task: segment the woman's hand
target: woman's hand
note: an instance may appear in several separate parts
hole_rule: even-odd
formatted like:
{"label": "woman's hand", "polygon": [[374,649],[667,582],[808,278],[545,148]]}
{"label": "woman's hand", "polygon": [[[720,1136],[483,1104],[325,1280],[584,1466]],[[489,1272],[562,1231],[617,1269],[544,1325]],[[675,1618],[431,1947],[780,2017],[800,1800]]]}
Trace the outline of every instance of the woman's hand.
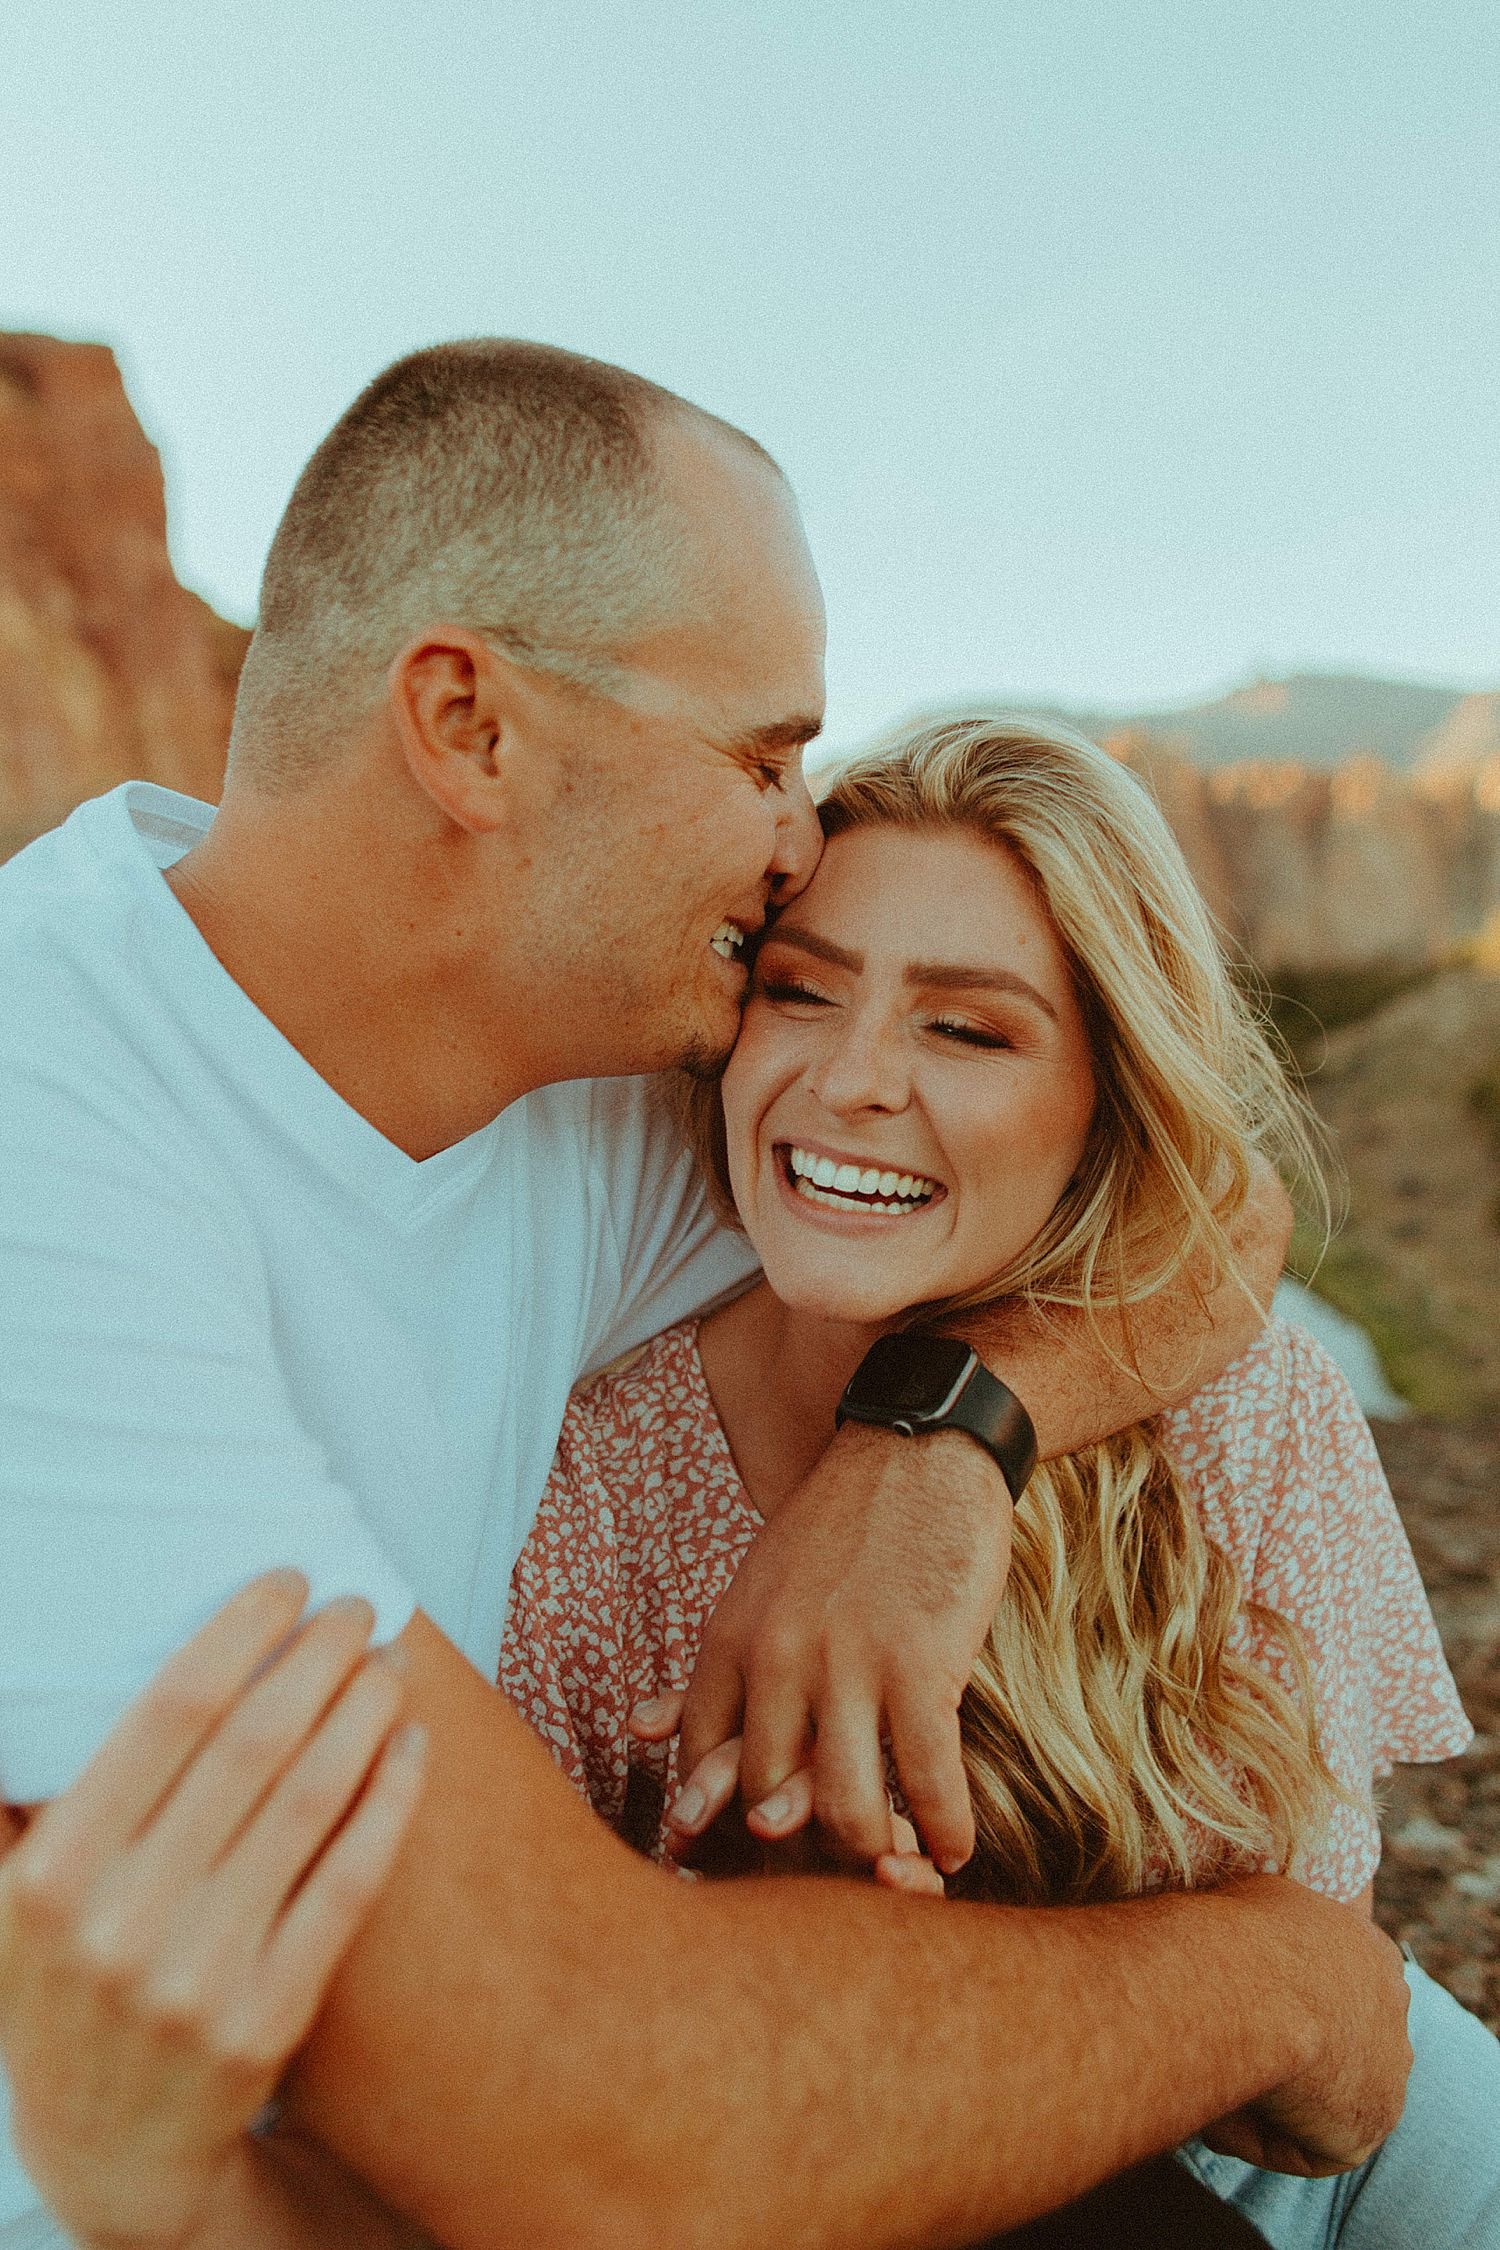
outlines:
{"label": "woman's hand", "polygon": [[[666,1849],[673,1859],[708,1875],[843,1873],[867,1872],[884,1887],[945,1897],[943,1878],[922,1849],[912,1822],[888,1807],[893,1846],[870,1862],[853,1859],[814,1820],[815,1783],[811,1771],[799,1768],[767,1801],[745,1810],[738,1805],[742,1744],[737,1736],[708,1754],[678,1793],[666,1813]],[[677,1731],[685,1698],[681,1692],[666,1692],[635,1708],[629,1730],[642,1741],[666,1741]]]}
{"label": "woman's hand", "polygon": [[257,1580],[225,1606],[144,1691],[77,1782],[40,1812],[0,1862],[0,2039],[12,2088],[15,2143],[39,2190],[69,2233],[84,2243],[186,2246],[244,2164],[244,2135],[312,2024],[330,1978],[391,1869],[419,1792],[423,1745],[419,1729],[396,1731],[402,1693],[396,1664],[368,1648],[373,1613],[358,1599],[332,1603],[297,1629],[308,1587],[288,1571]]}

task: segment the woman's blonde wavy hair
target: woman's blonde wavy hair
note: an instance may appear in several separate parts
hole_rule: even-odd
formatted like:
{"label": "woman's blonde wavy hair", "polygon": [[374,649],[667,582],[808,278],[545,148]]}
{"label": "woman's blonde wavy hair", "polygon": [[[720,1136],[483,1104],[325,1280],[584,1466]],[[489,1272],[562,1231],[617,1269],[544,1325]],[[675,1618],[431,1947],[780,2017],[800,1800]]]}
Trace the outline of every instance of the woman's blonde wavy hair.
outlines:
{"label": "woman's blonde wavy hair", "polygon": [[[1234,1566],[1209,1539],[1153,1422],[1037,1469],[1017,1514],[1006,1594],[963,1699],[960,1722],[980,1844],[962,1886],[974,1895],[1022,1901],[1106,1899],[1193,1881],[1207,1866],[1297,1864],[1344,1793],[1319,1752],[1305,1658],[1295,1631],[1272,1611],[1246,1605]],[[927,727],[863,754],[839,771],[819,809],[827,837],[865,826],[967,830],[1006,849],[1027,868],[1068,958],[1094,1055],[1096,1110],[1082,1161],[1046,1225],[983,1289],[912,1310],[924,1322],[1020,1295],[1042,1311],[1125,1312],[1188,1266],[1207,1288],[1239,1278],[1231,1236],[1258,1152],[1321,1200],[1314,1133],[1259,1022],[1231,976],[1224,948],[1167,824],[1141,784],[1106,752],[1060,728],[975,717]],[[722,1209],[733,1217],[718,1087],[698,1083],[683,1095],[687,1129]],[[1246,1653],[1246,1622],[1281,1648],[1291,1690]]]}

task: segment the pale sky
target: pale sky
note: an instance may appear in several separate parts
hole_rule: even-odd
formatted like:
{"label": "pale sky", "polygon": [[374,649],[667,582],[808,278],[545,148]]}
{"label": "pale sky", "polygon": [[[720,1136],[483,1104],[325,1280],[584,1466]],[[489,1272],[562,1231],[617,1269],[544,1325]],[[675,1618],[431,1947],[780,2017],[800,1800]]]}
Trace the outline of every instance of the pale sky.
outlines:
{"label": "pale sky", "polygon": [[1500,683],[1500,7],[1488,0],[843,0],[245,0],[0,0],[0,324],[109,341],[166,466],[178,574],[234,617],[251,618],[265,545],[298,467],[360,385],[400,352],[447,335],[525,334],[624,362],[742,423],[781,458],[799,492],[830,601],[832,742],[953,696],[1165,705],[1267,670],[1356,668],[1471,686]]}

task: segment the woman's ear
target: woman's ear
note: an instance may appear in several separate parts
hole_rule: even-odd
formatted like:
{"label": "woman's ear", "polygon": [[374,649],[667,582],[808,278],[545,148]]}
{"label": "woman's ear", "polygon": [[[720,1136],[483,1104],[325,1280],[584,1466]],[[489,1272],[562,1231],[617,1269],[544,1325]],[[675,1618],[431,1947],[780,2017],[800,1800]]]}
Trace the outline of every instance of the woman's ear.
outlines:
{"label": "woman's ear", "polygon": [[507,754],[517,729],[519,690],[516,668],[477,634],[465,628],[439,625],[430,629],[396,655],[387,673],[389,710],[408,767],[415,781],[442,811],[459,826],[477,835],[502,827],[507,813]]}

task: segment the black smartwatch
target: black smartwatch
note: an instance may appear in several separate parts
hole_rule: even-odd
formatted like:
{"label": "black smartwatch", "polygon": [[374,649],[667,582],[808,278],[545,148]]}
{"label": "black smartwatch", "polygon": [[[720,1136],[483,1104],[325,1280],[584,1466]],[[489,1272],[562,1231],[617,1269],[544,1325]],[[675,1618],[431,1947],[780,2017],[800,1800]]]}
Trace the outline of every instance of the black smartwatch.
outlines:
{"label": "black smartwatch", "polygon": [[961,1341],[914,1330],[884,1336],[867,1352],[845,1390],[836,1413],[837,1426],[849,1419],[886,1427],[910,1436],[946,1428],[965,1431],[986,1448],[1002,1470],[1013,1501],[1019,1500],[1037,1462],[1036,1436],[1028,1413],[1013,1393],[987,1370],[974,1351]]}

